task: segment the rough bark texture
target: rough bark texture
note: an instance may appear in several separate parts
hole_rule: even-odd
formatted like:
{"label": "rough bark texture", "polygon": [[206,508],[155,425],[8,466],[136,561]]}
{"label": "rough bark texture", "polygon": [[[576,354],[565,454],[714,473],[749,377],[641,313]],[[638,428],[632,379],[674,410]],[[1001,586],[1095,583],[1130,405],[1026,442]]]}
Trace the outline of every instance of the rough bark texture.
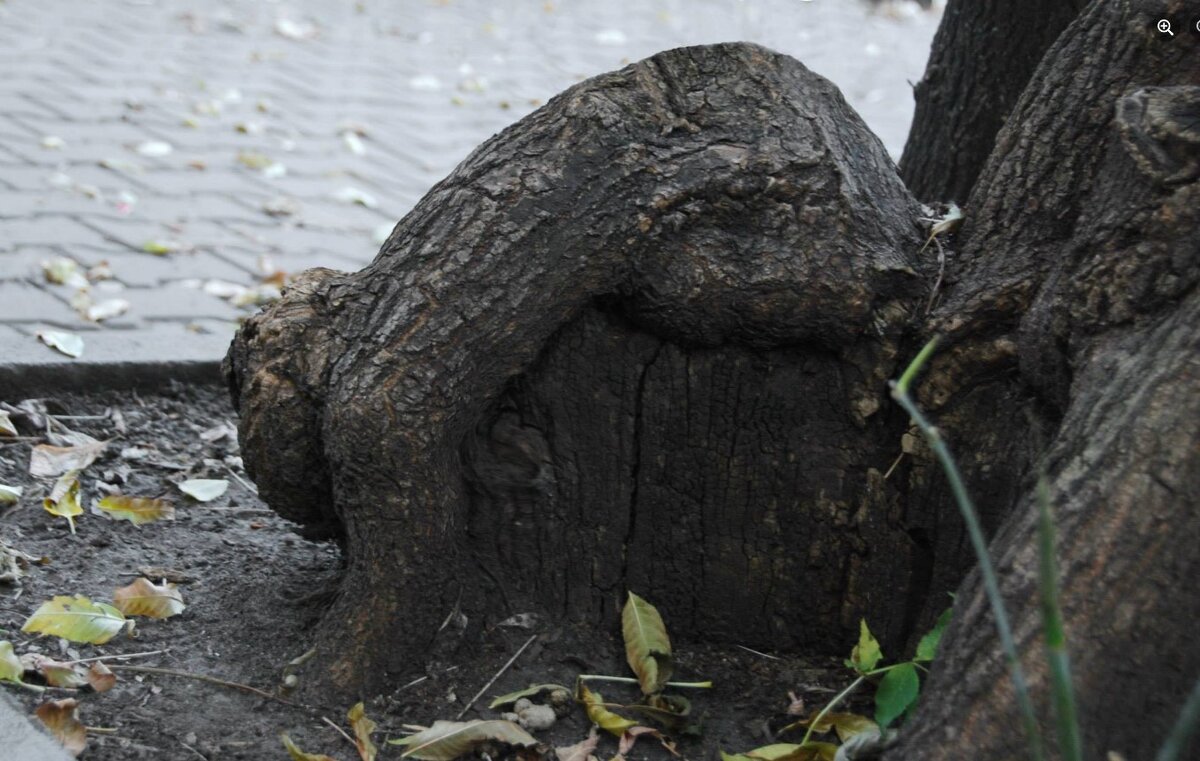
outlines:
{"label": "rough bark texture", "polygon": [[[1066,31],[1038,70],[1004,130],[977,186],[947,297],[932,326],[949,336],[951,347],[933,364],[925,398],[959,451],[969,456],[981,436],[1047,441],[1046,463],[1060,536],[1064,604],[1088,758],[1100,758],[1111,749],[1133,758],[1150,756],[1200,672],[1200,658],[1188,632],[1200,609],[1193,582],[1200,570],[1200,514],[1200,292],[1200,64],[1194,45],[1163,45],[1152,28],[1156,19],[1178,8],[1143,2],[1097,2]],[[920,711],[895,759],[1025,758],[1011,689],[976,573],[961,588],[954,617]],[[1031,673],[1047,737],[1054,744],[1036,597],[1035,508],[1029,478],[993,546],[1026,668]],[[989,392],[1024,399],[1034,415],[980,416],[978,408],[961,409],[963,395]]]}
{"label": "rough bark texture", "polygon": [[955,201],[964,205],[977,178],[993,148],[995,138],[1046,51],[1087,2],[1080,0],[949,0],[923,77],[914,87],[916,106],[913,123],[900,163],[900,173],[910,190],[922,201]]}
{"label": "rough bark texture", "polygon": [[1114,749],[1139,759],[1200,671],[1200,654],[1185,638],[1198,615],[1200,500],[1200,184],[1200,59],[1192,46],[1156,40],[1152,22],[1179,7],[1128,0],[1093,3],[1053,46],[1008,120],[978,182],[936,313],[923,321],[932,276],[920,253],[916,206],[877,142],[829,84],[794,61],[750,45],[724,45],[671,51],[579,85],[481,147],[399,224],[373,264],[358,274],[313,271],[240,331],[227,360],[247,465],[275,510],[346,541],[346,581],[319,634],[333,687],[368,692],[420,661],[455,608],[474,623],[529,609],[610,626],[627,587],[647,595],[692,634],[763,646],[842,651],[865,615],[894,654],[961,581],[954,619],[918,712],[893,759],[1024,758],[1009,685],[977,582],[943,478],[919,447],[885,479],[908,423],[888,402],[885,382],[928,332],[946,335],[919,394],[956,450],[989,529],[1036,699],[1049,719],[1034,600],[1031,475],[1045,459],[1060,525],[1065,604],[1090,758]]}
{"label": "rough bark texture", "polygon": [[901,642],[924,603],[931,558],[907,531],[910,507],[881,475],[896,455],[904,420],[886,405],[886,379],[894,374],[900,336],[932,280],[917,274],[918,210],[879,143],[829,83],[788,58],[748,44],[678,49],[581,84],[481,147],[399,224],[373,264],[356,275],[314,271],[240,331],[228,361],[248,468],[275,509],[313,528],[345,535],[346,581],[321,634],[337,685],[356,690],[385,685],[392,672],[415,666],[449,611],[458,606],[472,621],[535,609],[608,626],[629,588],[648,596],[695,633],[766,647],[842,648],[864,614],[890,643]]}

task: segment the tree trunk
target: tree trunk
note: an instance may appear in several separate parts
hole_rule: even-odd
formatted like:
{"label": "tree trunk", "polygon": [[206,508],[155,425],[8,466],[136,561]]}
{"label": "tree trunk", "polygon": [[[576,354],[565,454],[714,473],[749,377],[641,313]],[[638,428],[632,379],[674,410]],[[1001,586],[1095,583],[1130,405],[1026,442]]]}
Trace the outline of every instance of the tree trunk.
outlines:
{"label": "tree trunk", "polygon": [[267,501],[283,515],[346,539],[346,582],[320,633],[337,686],[368,691],[416,664],[452,608],[476,622],[532,609],[607,626],[630,588],[651,597],[687,629],[760,647],[842,649],[866,614],[887,642],[900,644],[925,604],[932,559],[909,522],[938,523],[925,505],[909,504],[883,474],[896,456],[905,421],[886,401],[886,380],[895,373],[901,334],[926,301],[932,274],[920,275],[918,210],[881,146],[832,86],[791,59],[748,44],[674,50],[573,88],[482,146],[398,225],[375,261],[359,274],[314,271],[241,330],[228,360],[247,467]]}
{"label": "tree trunk", "polygon": [[[947,335],[949,346],[932,365],[925,399],[960,454],[967,457],[1000,426],[1011,437],[1049,440],[1045,460],[1059,532],[1063,604],[1088,758],[1103,758],[1110,749],[1130,758],[1146,758],[1162,739],[1200,670],[1188,623],[1200,615],[1200,598],[1192,584],[1200,570],[1200,514],[1200,317],[1200,86],[1200,63],[1189,46],[1162,44],[1153,28],[1162,11],[1149,3],[1095,3],[1064,34],[1032,79],[976,186],[947,295],[929,329]],[[964,580],[922,707],[893,757],[906,759],[1026,758],[1011,685],[976,573]],[[1047,738],[1054,745],[1037,595],[1036,509],[1030,475],[992,549]],[[990,387],[1026,398],[1035,414],[998,422],[957,400]]]}
{"label": "tree trunk", "polygon": [[949,0],[936,35],[924,75],[914,88],[917,109],[900,164],[900,175],[917,198],[924,201],[955,201],[964,205],[977,178],[993,148],[995,138],[1047,50],[1086,3],[1081,0]]}
{"label": "tree trunk", "polygon": [[[893,653],[935,614],[972,565],[959,517],[931,457],[918,446],[893,469],[908,422],[888,400],[886,381],[932,331],[947,337],[919,390],[955,449],[990,530],[1036,698],[1046,707],[1036,605],[1031,604],[1032,467],[1045,450],[1060,525],[1065,604],[1092,756],[1110,748],[1141,758],[1140,742],[1171,720],[1171,710],[1138,710],[1176,701],[1200,667],[1184,636],[1200,599],[1191,589],[1200,530],[1200,463],[1200,414],[1200,232],[1197,58],[1153,39],[1151,12],[1125,1],[1093,4],[1055,46],[998,138],[948,270],[941,307],[925,317],[937,268],[915,225],[919,210],[878,143],[831,85],[788,58],[745,44],[677,49],[578,85],[482,146],[401,221],[373,263],[355,275],[313,270],[239,332],[226,363],[248,468],[277,512],[344,540],[347,568],[341,593],[322,623],[318,646],[333,688],[370,693],[423,659],[452,610],[477,623],[529,610],[609,627],[627,588],[646,595],[697,635],[766,647],[842,652],[865,615]],[[973,573],[963,581],[942,653],[899,757],[1004,759],[1024,755],[1003,667]]]}

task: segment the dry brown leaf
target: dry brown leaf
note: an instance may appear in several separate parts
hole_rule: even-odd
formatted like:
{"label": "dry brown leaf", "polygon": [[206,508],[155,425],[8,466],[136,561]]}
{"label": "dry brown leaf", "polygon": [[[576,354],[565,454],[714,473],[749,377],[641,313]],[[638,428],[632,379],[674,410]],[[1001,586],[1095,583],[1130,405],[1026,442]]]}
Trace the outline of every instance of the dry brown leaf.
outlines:
{"label": "dry brown leaf", "polygon": [[137,526],[163,519],[170,520],[175,518],[174,506],[168,500],[133,497],[121,495],[114,495],[103,498],[95,503],[95,512],[102,514],[109,518],[127,520]]}
{"label": "dry brown leaf", "polygon": [[181,594],[172,583],[157,585],[140,576],[130,584],[115,590],[113,596],[113,605],[124,614],[157,618],[167,618],[181,613],[185,608]]}
{"label": "dry brown leaf", "polygon": [[85,749],[87,740],[85,727],[78,719],[76,699],[68,699],[49,701],[38,706],[34,714],[71,755],[77,756]]}
{"label": "dry brown leaf", "polygon": [[582,741],[571,746],[561,747],[555,749],[557,761],[587,761],[593,755],[597,748],[599,741],[596,725],[593,725],[590,729],[588,736]]}
{"label": "dry brown leaf", "polygon": [[94,691],[98,693],[102,693],[107,691],[113,687],[117,681],[116,675],[102,662],[93,662],[89,668],[87,674],[87,681]]}
{"label": "dry brown leaf", "polygon": [[106,448],[106,442],[92,440],[90,443],[83,443],[79,445],[62,447],[43,444],[36,445],[31,452],[30,474],[40,477],[55,477],[72,470],[82,470],[91,465]]}

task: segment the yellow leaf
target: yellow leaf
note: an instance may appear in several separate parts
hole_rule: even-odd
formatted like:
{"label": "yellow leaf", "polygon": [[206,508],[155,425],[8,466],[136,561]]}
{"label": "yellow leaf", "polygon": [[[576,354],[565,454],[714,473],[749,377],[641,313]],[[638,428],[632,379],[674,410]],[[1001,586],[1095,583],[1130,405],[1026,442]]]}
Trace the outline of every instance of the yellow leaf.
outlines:
{"label": "yellow leaf", "polygon": [[608,732],[620,738],[629,729],[638,725],[636,721],[621,716],[609,710],[605,705],[601,694],[592,692],[581,682],[579,686],[578,699],[584,704],[587,715],[592,722]]}
{"label": "yellow leaf", "polygon": [[75,533],[74,517],[83,513],[80,503],[80,485],[78,479],[78,471],[73,470],[67,472],[60,476],[48,497],[43,500],[44,509],[52,515],[67,518],[71,533]]}
{"label": "yellow leaf", "polygon": [[626,648],[627,662],[638,677],[643,694],[650,695],[660,692],[670,677],[672,669],[671,647],[664,623],[657,610],[645,600],[631,592],[622,613],[622,627]]}
{"label": "yellow leaf", "polygon": [[850,658],[846,662],[847,666],[861,673],[872,671],[883,657],[879,644],[870,631],[865,620],[863,618],[860,622],[860,640],[853,648]]}
{"label": "yellow leaf", "polygon": [[68,752],[77,757],[86,747],[86,729],[78,719],[76,699],[67,699],[45,702],[35,709],[35,715]]}
{"label": "yellow leaf", "polygon": [[8,681],[17,683],[21,683],[24,670],[21,660],[15,655],[12,645],[9,641],[0,641],[0,681]]}
{"label": "yellow leaf", "polygon": [[366,716],[363,702],[359,702],[348,711],[348,719],[354,732],[356,746],[363,761],[374,761],[377,754],[377,748],[369,739],[377,724]]}
{"label": "yellow leaf", "polygon": [[[851,713],[829,713],[813,726],[813,731],[819,734],[824,734],[836,729],[839,739],[844,743],[857,734],[877,727],[875,722],[864,716]],[[780,733],[794,729],[807,727],[815,720],[815,716],[797,721],[781,729]]]}
{"label": "yellow leaf", "polygon": [[104,603],[95,603],[80,594],[73,597],[57,596],[42,604],[25,623],[22,628],[22,632],[47,634],[82,643],[103,644],[113,638],[127,623],[123,614],[115,608]]}
{"label": "yellow leaf", "polygon": [[130,584],[114,591],[113,604],[122,613],[128,616],[143,616],[153,618],[168,618],[182,612],[185,608],[182,597],[175,584],[169,583],[157,585],[140,576]]}
{"label": "yellow leaf", "polygon": [[111,518],[127,520],[137,526],[163,519],[174,519],[175,515],[174,507],[169,501],[162,499],[154,499],[117,495],[104,497],[96,503],[96,509]]}
{"label": "yellow leaf", "polygon": [[294,761],[336,761],[325,754],[312,754],[304,752],[298,748],[286,733],[279,735],[292,760]]}

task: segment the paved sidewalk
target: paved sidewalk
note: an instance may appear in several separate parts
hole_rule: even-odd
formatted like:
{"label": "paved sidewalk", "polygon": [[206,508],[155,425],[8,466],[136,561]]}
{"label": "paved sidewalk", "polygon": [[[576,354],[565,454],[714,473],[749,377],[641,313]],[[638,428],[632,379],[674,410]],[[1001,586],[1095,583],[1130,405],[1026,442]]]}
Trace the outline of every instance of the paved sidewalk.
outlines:
{"label": "paved sidewalk", "polygon": [[[367,264],[393,224],[480,142],[579,80],[670,47],[734,39],[753,40],[795,56],[837,83],[895,156],[900,152],[913,110],[909,82],[919,79],[939,16],[908,2],[876,7],[851,0],[675,0],[429,1],[177,2],[146,0],[0,0],[0,263],[0,368],[11,380],[33,365],[44,375],[53,365],[216,361],[223,355],[237,321],[270,295],[278,276],[318,265],[353,270]],[[71,360],[36,340],[43,331],[68,331],[84,338],[82,358]],[[120,311],[124,301],[128,310],[97,323],[83,319],[80,310]],[[67,284],[48,283],[44,263],[55,262],[55,276]]]}

